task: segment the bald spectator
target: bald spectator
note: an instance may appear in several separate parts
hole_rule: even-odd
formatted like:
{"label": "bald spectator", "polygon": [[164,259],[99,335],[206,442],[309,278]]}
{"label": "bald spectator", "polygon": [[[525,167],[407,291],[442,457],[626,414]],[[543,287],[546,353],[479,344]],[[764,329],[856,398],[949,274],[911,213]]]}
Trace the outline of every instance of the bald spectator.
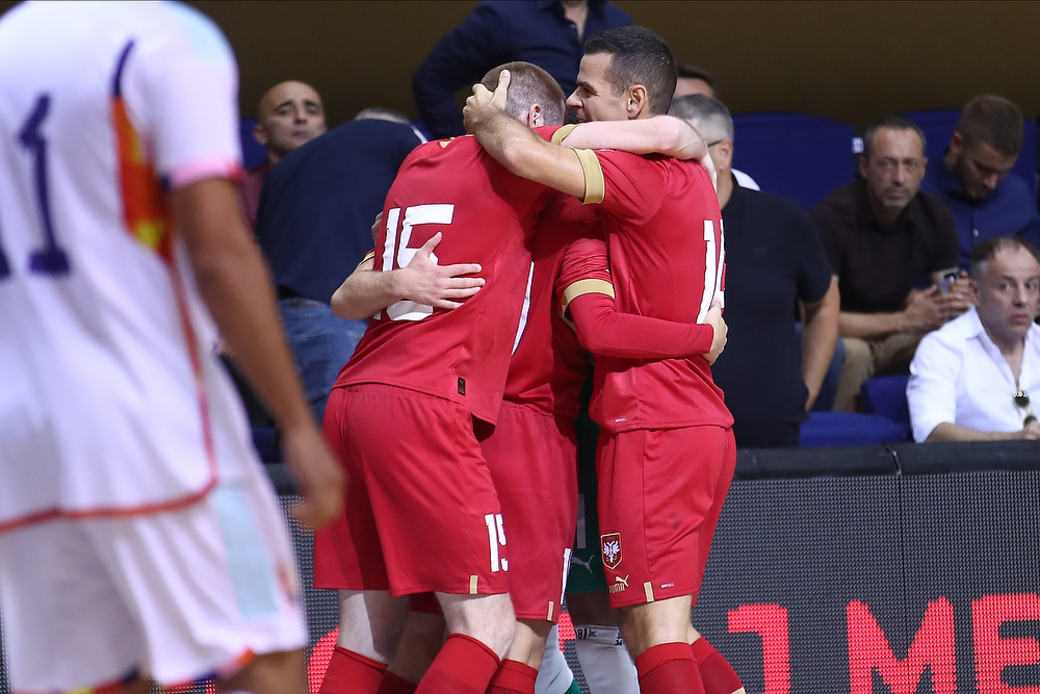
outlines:
{"label": "bald spectator", "polygon": [[258,108],[258,121],[253,131],[254,138],[267,148],[267,156],[261,164],[249,170],[238,185],[246,216],[252,228],[256,228],[256,214],[262,187],[273,166],[283,157],[302,145],[326,131],[324,108],[319,94],[309,85],[296,81],[286,81],[273,86],[261,98]]}
{"label": "bald spectator", "polygon": [[479,82],[489,69],[510,61],[527,61],[545,69],[560,85],[566,95],[574,91],[585,39],[604,30],[632,25],[629,15],[611,3],[600,0],[511,0],[493,0],[480,3],[461,24],[453,29],[438,43],[416,71],[413,78],[413,90],[422,120],[435,138],[463,135],[465,131],[461,112],[456,100],[456,92]]}
{"label": "bald spectator", "polygon": [[957,279],[957,232],[952,215],[935,196],[919,191],[927,163],[924,136],[917,125],[905,118],[891,118],[867,130],[859,170],[862,178],[840,186],[814,208],[812,215],[839,284],[841,303],[839,328],[846,351],[834,407],[835,411],[857,411],[862,383],[875,375],[905,373],[922,336],[970,308],[969,290],[966,279]]}
{"label": "bald spectator", "polygon": [[[726,236],[726,321],[729,327],[728,346],[712,367],[713,378],[725,393],[726,404],[734,416],[733,430],[738,447],[798,446],[800,442],[800,426],[818,396],[833,355],[837,339],[839,301],[837,283],[809,216],[794,201],[739,187],[732,175],[733,125],[728,109],[719,100],[697,93],[673,100],[671,113],[686,120],[710,143],[709,152],[718,172],[718,193]],[[796,329],[796,304],[805,310],[805,322],[800,341]]]}
{"label": "bald spectator", "polygon": [[971,291],[976,307],[923,339],[913,360],[907,392],[914,437],[917,442],[1040,439],[1040,425],[1034,412],[1040,392],[1040,328],[1034,322],[1040,300],[1040,255],[1029,243],[1017,237],[989,238],[975,246],[971,260]]}
{"label": "bald spectator", "polygon": [[1027,182],[1009,172],[1014,166],[1021,151],[1024,137],[1023,116],[1014,103],[1000,96],[984,95],[973,98],[964,108],[943,159],[930,164],[923,186],[925,190],[938,196],[954,216],[959,236],[959,263],[961,268],[967,269],[974,246],[984,240],[1001,236],[1018,235],[1036,246],[1040,243],[1040,216],[1037,209],[1034,181]]}

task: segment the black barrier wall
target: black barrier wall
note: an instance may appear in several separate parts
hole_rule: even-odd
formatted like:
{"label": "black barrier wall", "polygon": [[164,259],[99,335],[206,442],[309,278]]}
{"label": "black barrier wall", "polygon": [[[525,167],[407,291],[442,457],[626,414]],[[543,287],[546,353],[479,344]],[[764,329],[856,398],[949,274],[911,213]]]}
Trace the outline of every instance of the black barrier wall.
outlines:
{"label": "black barrier wall", "polygon": [[[740,453],[735,480],[719,525],[693,623],[729,658],[743,678],[748,694],[895,694],[1040,693],[1040,470],[1040,446],[915,446],[883,448]],[[308,588],[306,597],[314,659],[311,683],[315,691],[338,617],[334,595]],[[304,585],[311,585],[310,535],[291,522]],[[282,491],[289,491],[283,469],[271,466],[272,477]],[[7,693],[5,666],[0,656],[0,691]]]}

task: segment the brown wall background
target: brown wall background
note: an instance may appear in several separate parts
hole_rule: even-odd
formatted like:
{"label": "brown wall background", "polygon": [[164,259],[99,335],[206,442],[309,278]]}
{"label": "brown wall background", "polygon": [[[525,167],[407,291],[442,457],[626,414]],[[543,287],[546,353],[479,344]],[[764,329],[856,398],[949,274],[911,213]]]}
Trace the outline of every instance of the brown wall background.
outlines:
{"label": "brown wall background", "polygon": [[[734,112],[787,111],[818,115],[860,126],[891,113],[933,108],[958,108],[974,94],[989,92],[1011,97],[1031,119],[1040,111],[1040,2],[1002,1],[918,2],[872,1],[810,2],[616,0],[640,24],[653,29],[669,42],[678,60],[702,65],[716,74],[722,98]],[[225,31],[239,59],[242,114],[252,115],[260,95],[268,86],[285,79],[300,79],[315,85],[325,98],[330,124],[347,120],[363,107],[378,105],[401,110],[413,118],[417,114],[411,94],[411,74],[432,47],[477,4],[472,1],[363,0],[353,2],[198,0],[191,2],[212,17]],[[13,3],[2,1],[0,11]]]}

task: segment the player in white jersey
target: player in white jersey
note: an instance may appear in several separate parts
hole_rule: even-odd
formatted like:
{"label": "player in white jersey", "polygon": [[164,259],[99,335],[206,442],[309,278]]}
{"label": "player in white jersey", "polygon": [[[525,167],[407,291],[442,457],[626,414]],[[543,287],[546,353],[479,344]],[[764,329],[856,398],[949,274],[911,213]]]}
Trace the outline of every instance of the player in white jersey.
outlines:
{"label": "player in white jersey", "polygon": [[168,686],[216,675],[223,687],[263,692],[306,692],[301,647],[306,643],[290,547],[273,490],[251,448],[245,417],[229,380],[212,353],[216,326],[271,409],[283,434],[285,457],[306,500],[297,511],[302,521],[319,525],[341,510],[339,470],[314,426],[278,325],[269,278],[242,217],[232,179],[240,172],[236,67],[228,44],[213,23],[188,6],[165,3],[42,3],[17,6],[0,19],[0,589],[11,690],[21,692],[140,689],[151,679]]}

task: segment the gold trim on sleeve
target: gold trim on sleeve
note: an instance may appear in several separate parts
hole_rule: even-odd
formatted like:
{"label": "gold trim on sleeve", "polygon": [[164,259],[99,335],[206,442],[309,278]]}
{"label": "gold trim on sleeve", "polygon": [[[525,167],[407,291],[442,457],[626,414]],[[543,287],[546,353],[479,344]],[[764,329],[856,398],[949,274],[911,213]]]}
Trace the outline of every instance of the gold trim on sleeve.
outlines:
{"label": "gold trim on sleeve", "polygon": [[565,315],[571,301],[582,295],[590,293],[598,293],[607,295],[613,299],[615,295],[614,287],[611,282],[600,279],[583,279],[575,282],[566,287],[563,293],[561,304],[561,312]]}
{"label": "gold trim on sleeve", "polygon": [[578,158],[584,174],[585,186],[583,204],[599,204],[603,202],[605,195],[605,182],[601,166],[597,156],[593,150],[583,149],[575,149],[574,151]]}
{"label": "gold trim on sleeve", "polygon": [[569,124],[561,127],[552,134],[551,143],[559,145],[577,126],[577,124]]}

